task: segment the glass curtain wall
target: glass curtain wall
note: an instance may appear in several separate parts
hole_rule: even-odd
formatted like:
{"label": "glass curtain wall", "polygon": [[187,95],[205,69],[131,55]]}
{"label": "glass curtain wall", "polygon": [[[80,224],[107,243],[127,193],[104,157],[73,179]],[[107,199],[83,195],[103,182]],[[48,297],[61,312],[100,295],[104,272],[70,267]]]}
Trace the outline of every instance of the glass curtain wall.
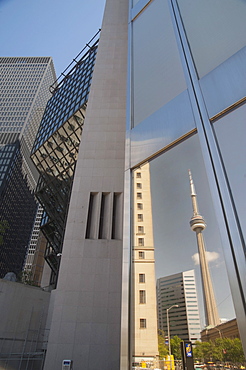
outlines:
{"label": "glass curtain wall", "polygon": [[[131,310],[125,324],[130,326],[129,348],[122,351],[128,354],[130,368],[147,367],[151,368],[164,366],[163,354],[158,350],[158,343],[168,342],[172,336],[172,328],[179,326],[182,333],[181,310],[170,293],[170,303],[162,309],[169,316],[170,333],[161,331],[153,322],[156,318],[156,306],[155,285],[158,278],[194,269],[198,296],[199,314],[202,329],[208,326],[205,313],[205,305],[196,231],[189,226],[194,210],[191,197],[191,189],[188,171],[190,170],[194,184],[199,213],[205,222],[202,232],[218,313],[221,321],[237,318],[244,349],[245,327],[245,231],[245,147],[243,143],[245,128],[245,103],[246,90],[241,77],[245,75],[246,43],[242,36],[245,23],[246,4],[241,1],[226,0],[222,16],[220,3],[192,0],[148,1],[140,0],[131,2],[129,30],[129,71],[128,102],[129,112],[127,124],[130,142],[126,165],[126,199],[130,190],[131,207],[126,204],[125,241],[131,232],[131,240],[124,250],[130,249],[130,254],[125,253],[125,262],[130,263],[130,289],[127,288],[127,278],[123,283],[123,298],[129,299]],[[192,288],[186,304],[190,319],[195,323],[189,327],[189,338],[181,339],[191,339],[197,324],[197,314],[192,311]],[[228,28],[229,19],[236,25]],[[131,215],[131,224],[126,218]]]}

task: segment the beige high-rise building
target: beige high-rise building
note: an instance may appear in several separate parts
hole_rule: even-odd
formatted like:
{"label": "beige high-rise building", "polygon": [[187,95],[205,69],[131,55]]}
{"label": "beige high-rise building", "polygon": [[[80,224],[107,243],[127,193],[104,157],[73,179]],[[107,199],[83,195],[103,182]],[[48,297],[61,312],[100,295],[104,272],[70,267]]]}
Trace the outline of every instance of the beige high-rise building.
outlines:
{"label": "beige high-rise building", "polygon": [[133,347],[133,362],[137,363],[143,360],[155,363],[158,359],[157,315],[156,292],[155,269],[154,243],[153,236],[152,211],[149,164],[148,162],[133,172],[134,180],[134,234],[133,257],[134,314]]}

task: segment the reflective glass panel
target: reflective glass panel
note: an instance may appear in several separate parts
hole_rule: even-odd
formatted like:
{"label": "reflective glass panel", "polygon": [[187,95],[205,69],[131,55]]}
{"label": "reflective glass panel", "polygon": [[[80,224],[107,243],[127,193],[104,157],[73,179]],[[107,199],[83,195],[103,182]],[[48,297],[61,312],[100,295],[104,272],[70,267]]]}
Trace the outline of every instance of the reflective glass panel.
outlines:
{"label": "reflective glass panel", "polygon": [[[245,194],[246,184],[246,172],[245,168],[246,148],[245,144],[246,130],[245,120],[246,112],[246,105],[244,105],[214,123],[214,127],[220,150],[222,155],[232,194],[234,200],[239,221],[245,238],[246,226],[246,204],[245,197],[242,197],[242,194]],[[229,148],[233,148],[233,150],[229,150]]]}
{"label": "reflective glass panel", "polygon": [[180,60],[175,38],[168,2],[160,0],[153,0],[145,9],[133,22],[133,104],[134,126],[135,126],[182,92],[186,89],[186,85]]}
{"label": "reflective glass panel", "polygon": [[[201,268],[209,270],[215,298],[214,310],[218,310],[219,319],[234,319],[235,315],[223,255],[222,246],[199,142],[197,135],[194,135],[134,170],[132,176],[133,202],[132,289],[134,293],[132,315],[133,339],[133,366],[141,366],[162,368],[167,365],[168,360],[162,353],[168,354],[168,324],[170,331],[170,337],[178,336],[182,339],[194,342],[200,338],[200,331],[209,324],[204,303],[201,273]],[[141,201],[138,196],[138,186],[141,182]],[[205,263],[202,255],[203,251],[206,256]],[[139,214],[139,204],[143,205]],[[160,348],[164,348],[164,352],[159,352]]]}
{"label": "reflective glass panel", "polygon": [[178,4],[188,40],[197,70],[201,78],[234,54],[246,45],[246,41],[245,37],[246,31],[246,2],[242,0],[178,0]]}

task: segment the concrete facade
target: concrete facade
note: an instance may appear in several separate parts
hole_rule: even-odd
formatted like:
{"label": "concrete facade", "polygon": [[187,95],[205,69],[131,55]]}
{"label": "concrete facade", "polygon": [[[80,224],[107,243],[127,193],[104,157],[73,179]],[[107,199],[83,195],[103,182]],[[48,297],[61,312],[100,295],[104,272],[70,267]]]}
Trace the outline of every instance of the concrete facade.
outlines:
{"label": "concrete facade", "polygon": [[109,0],[106,6],[96,64],[93,77],[83,134],[80,146],[68,217],[57,288],[54,294],[54,306],[47,354],[44,369],[59,369],[64,359],[73,359],[74,368],[97,369],[119,369],[120,359],[121,278],[122,264],[122,213],[123,201],[125,145],[127,31],[128,2],[124,0]]}
{"label": "concrete facade", "polygon": [[46,292],[39,288],[0,279],[0,286],[0,368],[4,368],[19,369],[21,365],[25,368],[29,363],[30,369],[32,365],[34,369],[40,369],[44,359],[49,331],[46,324],[50,299],[50,293]]}

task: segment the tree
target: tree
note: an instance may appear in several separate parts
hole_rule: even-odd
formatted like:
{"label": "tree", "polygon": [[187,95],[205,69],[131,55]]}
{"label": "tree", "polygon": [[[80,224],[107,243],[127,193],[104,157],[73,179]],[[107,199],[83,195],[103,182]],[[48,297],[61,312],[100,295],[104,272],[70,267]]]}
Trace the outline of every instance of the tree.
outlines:
{"label": "tree", "polygon": [[223,343],[223,339],[219,338],[218,338],[212,343],[213,345],[213,361],[222,361],[223,359],[223,347],[224,347]]}
{"label": "tree", "polygon": [[196,341],[194,346],[193,347],[193,354],[195,359],[201,362],[205,361],[204,360],[203,349],[201,344],[203,343],[199,341]]}
{"label": "tree", "polygon": [[182,340],[183,339],[179,338],[176,334],[171,340],[171,352],[174,357],[175,360],[180,360],[181,358],[181,347],[180,349],[181,345],[180,344]]}
{"label": "tree", "polygon": [[223,348],[222,349],[223,357],[223,361],[228,362],[238,363],[242,363],[245,362],[245,358],[241,342],[242,341],[238,338],[233,339],[226,338],[222,339],[222,344]]}
{"label": "tree", "polygon": [[202,342],[196,341],[195,347],[193,351],[194,353],[194,357],[198,360],[204,362],[212,361],[213,357],[213,343],[211,342]]}
{"label": "tree", "polygon": [[210,342],[196,342],[193,350],[195,359],[204,362],[212,361],[214,362],[219,361],[237,363],[244,363],[245,361],[241,340],[237,338],[233,339],[225,338],[217,338],[214,342],[208,341]]}
{"label": "tree", "polygon": [[164,333],[162,330],[161,332],[158,336],[158,348],[160,359],[162,359],[166,356],[168,355],[168,347],[165,343],[165,340]]}

